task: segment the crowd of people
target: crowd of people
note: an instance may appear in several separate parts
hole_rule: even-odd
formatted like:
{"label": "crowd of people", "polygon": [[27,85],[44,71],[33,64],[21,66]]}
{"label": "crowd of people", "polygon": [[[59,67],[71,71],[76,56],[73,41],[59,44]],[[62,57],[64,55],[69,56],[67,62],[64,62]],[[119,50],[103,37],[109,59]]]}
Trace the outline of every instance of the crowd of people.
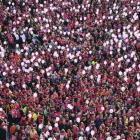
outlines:
{"label": "crowd of people", "polygon": [[0,128],[9,131],[10,135],[10,140],[134,140],[139,139],[140,135],[140,0],[45,0],[3,0],[0,5]]}

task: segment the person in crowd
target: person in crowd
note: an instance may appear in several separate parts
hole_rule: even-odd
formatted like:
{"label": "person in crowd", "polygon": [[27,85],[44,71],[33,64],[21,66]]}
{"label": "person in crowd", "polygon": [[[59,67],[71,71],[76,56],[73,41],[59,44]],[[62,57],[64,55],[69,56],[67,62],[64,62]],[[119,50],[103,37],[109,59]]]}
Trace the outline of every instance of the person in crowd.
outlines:
{"label": "person in crowd", "polygon": [[10,140],[47,140],[94,140],[99,139],[116,140],[114,139],[122,140],[126,139],[130,140],[139,139],[140,121],[140,29],[140,1],[138,0],[65,0],[32,0],[26,1],[5,0],[0,3],[0,130],[9,131],[10,135]]}

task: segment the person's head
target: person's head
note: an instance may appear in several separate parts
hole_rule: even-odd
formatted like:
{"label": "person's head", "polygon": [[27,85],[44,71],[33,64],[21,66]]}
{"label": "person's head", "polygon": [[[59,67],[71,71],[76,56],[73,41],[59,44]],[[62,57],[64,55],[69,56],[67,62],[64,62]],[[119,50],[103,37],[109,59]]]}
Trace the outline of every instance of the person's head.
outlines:
{"label": "person's head", "polygon": [[124,134],[123,134],[121,134],[121,138],[123,138],[124,140],[125,136]]}

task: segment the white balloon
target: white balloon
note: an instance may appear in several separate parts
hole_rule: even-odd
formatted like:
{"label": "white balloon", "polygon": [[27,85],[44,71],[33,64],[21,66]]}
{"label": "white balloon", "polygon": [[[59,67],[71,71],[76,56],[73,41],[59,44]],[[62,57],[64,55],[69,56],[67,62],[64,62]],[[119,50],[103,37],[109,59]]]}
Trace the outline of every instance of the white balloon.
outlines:
{"label": "white balloon", "polygon": [[69,109],[71,105],[69,104],[67,106]]}
{"label": "white balloon", "polygon": [[114,65],[114,63],[111,63],[112,68]]}
{"label": "white balloon", "polygon": [[15,103],[14,99],[13,101],[12,99],[11,103]]}
{"label": "white balloon", "polygon": [[127,57],[127,55],[124,55],[125,60]]}
{"label": "white balloon", "polygon": [[46,72],[43,70],[41,70],[41,73],[44,74]]}
{"label": "white balloon", "polygon": [[11,85],[15,85],[14,80],[13,82],[12,80]]}
{"label": "white balloon", "polygon": [[[137,58],[135,56],[134,61],[137,61]],[[139,67],[140,69],[140,64]]]}
{"label": "white balloon", "polygon": [[31,118],[32,118],[32,114],[28,114],[28,117]]}
{"label": "white balloon", "polygon": [[107,63],[105,60],[104,62],[105,66]]}
{"label": "white balloon", "polygon": [[92,51],[89,51],[89,54],[92,54]]}
{"label": "white balloon", "polygon": [[56,118],[57,123],[60,119],[59,117],[56,117]]}
{"label": "white balloon", "polygon": [[94,130],[92,130],[91,133],[92,137],[95,133]]}
{"label": "white balloon", "polygon": [[111,137],[108,137],[107,140],[112,140]]}
{"label": "white balloon", "polygon": [[77,63],[79,61],[76,59],[74,59],[74,62]]}
{"label": "white balloon", "polygon": [[38,62],[41,62],[41,58],[40,59],[39,57]]}
{"label": "white balloon", "polygon": [[134,64],[132,66],[134,69],[136,65]]}
{"label": "white balloon", "polygon": [[38,83],[36,86],[39,90],[39,86],[40,87]]}
{"label": "white balloon", "polygon": [[42,129],[43,128],[43,124],[39,124],[39,129]]}
{"label": "white balloon", "polygon": [[7,67],[7,64],[5,62],[4,66]]}
{"label": "white balloon", "polygon": [[22,87],[25,88],[26,88],[26,84],[23,84]]}
{"label": "white balloon", "polygon": [[40,79],[39,75],[38,77],[37,75],[37,79]]}
{"label": "white balloon", "polygon": [[52,126],[49,126],[49,130],[52,130]]}
{"label": "white balloon", "polygon": [[133,121],[134,119],[133,115],[132,117],[131,115],[130,120]]}
{"label": "white balloon", "polygon": [[79,59],[82,60],[82,58],[83,57],[79,56]]}
{"label": "white balloon", "polygon": [[101,109],[103,112],[105,108],[103,107],[101,107]]}
{"label": "white balloon", "polygon": [[89,127],[86,127],[86,130],[87,132],[91,130],[90,129]]}
{"label": "white balloon", "polygon": [[58,127],[58,123],[55,123],[55,127]]}
{"label": "white balloon", "polygon": [[50,76],[50,73],[48,71],[47,76]]}
{"label": "white balloon", "polygon": [[140,87],[139,88],[138,86],[137,91],[140,92]]}
{"label": "white balloon", "polygon": [[69,72],[68,71],[67,67],[66,69],[65,67],[65,73]]}
{"label": "white balloon", "polygon": [[93,79],[93,75],[92,76],[91,74],[90,79]]}
{"label": "white balloon", "polygon": [[76,121],[79,123],[80,122],[80,118],[78,117],[77,119],[76,117]]}
{"label": "white balloon", "polygon": [[3,72],[4,77],[6,74],[6,72]]}
{"label": "white balloon", "polygon": [[140,84],[139,80],[138,82],[137,80],[136,85],[139,86]]}
{"label": "white balloon", "polygon": [[84,69],[82,72],[83,75],[86,73]]}
{"label": "white balloon", "polygon": [[37,97],[37,93],[34,93],[33,96],[36,97]]}
{"label": "white balloon", "polygon": [[109,109],[111,110],[108,112],[113,113],[113,109]]}
{"label": "white balloon", "polygon": [[6,87],[9,87],[11,85],[8,83],[6,83]]}
{"label": "white balloon", "polygon": [[126,82],[128,78],[126,77],[124,77],[124,79]]}
{"label": "white balloon", "polygon": [[12,73],[15,73],[15,70],[12,70]]}
{"label": "white balloon", "polygon": [[81,135],[78,140],[83,140],[83,137]]}
{"label": "white balloon", "polygon": [[73,108],[72,104],[71,106],[70,104],[69,109],[72,110]]}
{"label": "white balloon", "polygon": [[119,75],[122,75],[122,73],[123,72],[119,71]]}
{"label": "white balloon", "polygon": [[69,84],[67,84],[66,86],[67,90],[69,88]]}
{"label": "white balloon", "polygon": [[100,65],[101,64],[97,64],[96,67],[96,69],[99,69]]}
{"label": "white balloon", "polygon": [[117,135],[117,139],[119,140],[121,138],[120,135]]}
{"label": "white balloon", "polygon": [[121,90],[124,91],[125,89],[125,87],[121,87]]}
{"label": "white balloon", "polygon": [[10,66],[10,69],[13,69],[13,66]]}
{"label": "white balloon", "polygon": [[89,102],[90,101],[86,100],[86,104],[89,104]]}

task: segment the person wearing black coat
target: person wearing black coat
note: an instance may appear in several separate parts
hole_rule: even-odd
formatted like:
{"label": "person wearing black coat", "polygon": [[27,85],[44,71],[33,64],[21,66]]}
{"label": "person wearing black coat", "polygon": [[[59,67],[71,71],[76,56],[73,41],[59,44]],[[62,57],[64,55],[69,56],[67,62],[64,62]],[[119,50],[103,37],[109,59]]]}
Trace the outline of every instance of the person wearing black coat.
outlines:
{"label": "person wearing black coat", "polygon": [[6,130],[5,130],[1,128],[0,129],[0,140],[6,140]]}

